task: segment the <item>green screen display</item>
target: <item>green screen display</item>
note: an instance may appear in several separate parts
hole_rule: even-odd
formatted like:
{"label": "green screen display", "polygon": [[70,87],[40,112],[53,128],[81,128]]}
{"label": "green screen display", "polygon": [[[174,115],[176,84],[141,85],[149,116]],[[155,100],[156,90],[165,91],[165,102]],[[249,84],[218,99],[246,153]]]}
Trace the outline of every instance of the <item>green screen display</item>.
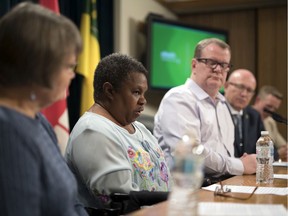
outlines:
{"label": "green screen display", "polygon": [[194,55],[194,50],[197,43],[202,39],[214,37],[227,41],[227,33],[223,31],[192,27],[171,21],[160,19],[151,19],[149,25],[148,36],[149,44],[148,51],[149,49],[148,56],[149,82],[151,88],[162,89],[168,89],[183,84],[190,75],[191,73],[191,61]]}

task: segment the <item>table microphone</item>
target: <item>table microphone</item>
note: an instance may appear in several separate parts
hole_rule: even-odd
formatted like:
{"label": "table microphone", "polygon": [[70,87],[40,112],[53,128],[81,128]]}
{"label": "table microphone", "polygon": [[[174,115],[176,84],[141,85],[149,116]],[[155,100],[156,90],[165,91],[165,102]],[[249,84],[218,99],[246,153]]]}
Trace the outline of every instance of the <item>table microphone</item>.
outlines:
{"label": "table microphone", "polygon": [[275,121],[286,124],[287,125],[288,125],[287,120],[287,119],[276,113],[269,110],[270,109],[264,108],[264,112],[266,112],[270,114],[271,114],[271,116]]}

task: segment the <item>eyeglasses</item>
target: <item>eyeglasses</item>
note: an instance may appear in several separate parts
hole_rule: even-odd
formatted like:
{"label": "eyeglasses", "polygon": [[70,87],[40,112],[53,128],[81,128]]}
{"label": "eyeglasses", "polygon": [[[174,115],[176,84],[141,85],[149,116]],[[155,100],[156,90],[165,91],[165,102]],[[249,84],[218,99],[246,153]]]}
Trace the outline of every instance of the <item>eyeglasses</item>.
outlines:
{"label": "eyeglasses", "polygon": [[207,58],[197,58],[196,60],[205,64],[212,69],[215,70],[217,67],[219,65],[223,71],[228,72],[233,66],[231,64],[222,62],[219,62],[215,60]]}
{"label": "eyeglasses", "polygon": [[230,84],[234,86],[241,91],[247,90],[246,91],[250,94],[254,94],[254,90],[241,84],[237,84],[232,82],[227,82]]}
{"label": "eyeglasses", "polygon": [[251,198],[255,192],[257,190],[258,186],[255,187],[251,194],[248,195],[250,196],[245,197],[241,197],[230,195],[232,194],[227,194],[233,191],[230,190],[232,189],[229,189],[225,184],[224,186],[220,180],[219,184],[220,182],[220,188],[219,186],[215,188],[214,195],[214,196],[218,196],[231,198],[241,200],[247,200]]}
{"label": "eyeglasses", "polygon": [[77,63],[68,63],[70,64],[66,64],[64,65],[65,69],[68,69],[74,72],[76,71]]}

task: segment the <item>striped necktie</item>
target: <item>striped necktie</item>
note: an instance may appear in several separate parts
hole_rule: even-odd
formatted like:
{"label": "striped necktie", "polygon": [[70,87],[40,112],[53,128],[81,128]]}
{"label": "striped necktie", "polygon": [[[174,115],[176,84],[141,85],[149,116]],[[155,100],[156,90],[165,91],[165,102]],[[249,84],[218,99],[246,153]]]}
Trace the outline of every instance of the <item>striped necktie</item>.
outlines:
{"label": "striped necktie", "polygon": [[238,156],[242,156],[243,152],[243,142],[242,125],[242,119],[241,115],[237,114],[233,114],[233,118],[235,125],[235,130],[236,128],[235,132],[237,133],[237,135],[235,134],[235,138],[238,150],[239,150],[239,154],[241,154]]}

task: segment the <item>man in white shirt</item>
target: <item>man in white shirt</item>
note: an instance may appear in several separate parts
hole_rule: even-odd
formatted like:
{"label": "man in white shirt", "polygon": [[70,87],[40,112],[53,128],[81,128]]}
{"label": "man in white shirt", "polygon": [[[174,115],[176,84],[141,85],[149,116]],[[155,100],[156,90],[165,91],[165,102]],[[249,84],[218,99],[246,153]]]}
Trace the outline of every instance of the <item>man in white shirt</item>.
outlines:
{"label": "man in white shirt", "polygon": [[165,153],[166,159],[171,168],[173,159],[172,155],[177,143],[186,132],[192,130],[196,131],[197,139],[205,148],[203,153],[205,158],[205,176],[219,177],[225,175],[233,175],[252,174],[256,172],[256,154],[247,155],[247,153],[240,158],[234,158],[234,126],[224,96],[219,93],[219,89],[224,86],[227,75],[230,69],[231,51],[229,45],[218,39],[212,38],[200,41],[195,49],[194,57],[191,64],[192,72],[191,76],[187,80],[185,84],[171,89],[166,94],[162,100],[158,111],[155,116],[155,121],[154,134]]}

